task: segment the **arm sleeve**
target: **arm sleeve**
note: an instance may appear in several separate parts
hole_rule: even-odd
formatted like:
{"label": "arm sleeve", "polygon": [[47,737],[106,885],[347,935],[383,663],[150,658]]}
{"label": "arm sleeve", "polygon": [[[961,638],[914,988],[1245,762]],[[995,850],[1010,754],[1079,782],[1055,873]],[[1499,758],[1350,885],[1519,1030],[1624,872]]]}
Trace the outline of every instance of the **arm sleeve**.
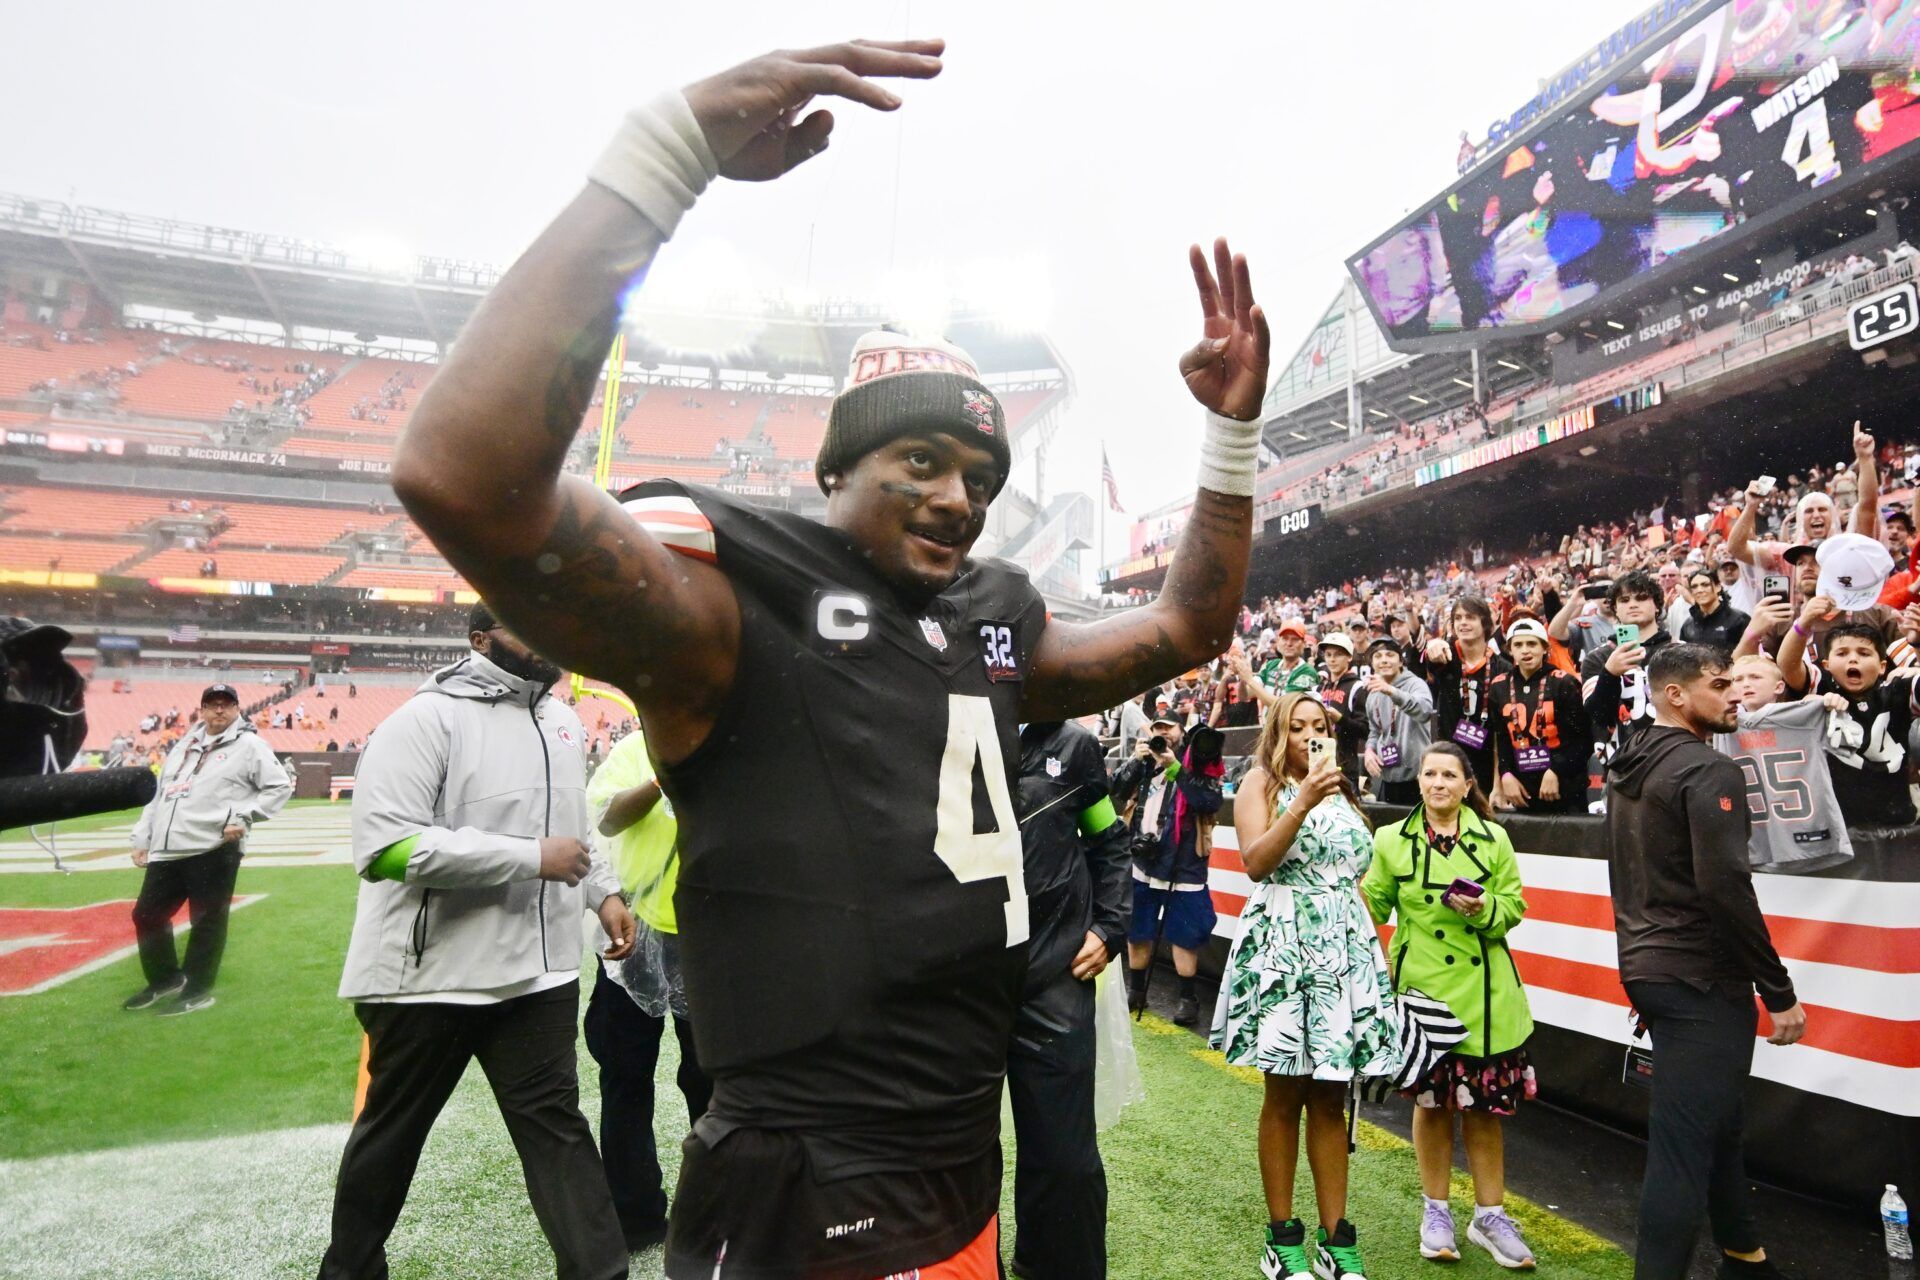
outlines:
{"label": "arm sleeve", "polygon": [[357,789],[352,816],[352,847],[356,872],[371,879],[375,861],[391,846],[412,836],[419,836],[405,864],[406,881],[434,888],[476,888],[537,878],[540,864],[539,841],[531,837],[508,837],[468,827],[455,830],[436,825],[433,819],[447,768],[447,730],[423,697],[414,697],[379,727],[368,743],[356,771]]}
{"label": "arm sleeve", "polygon": [[596,913],[606,898],[621,896],[621,887],[618,877],[607,857],[597,844],[589,843],[590,866],[586,877],[580,882],[587,910]]}
{"label": "arm sleeve", "polygon": [[1501,939],[1523,918],[1527,909],[1515,854],[1509,837],[1501,827],[1492,825],[1496,838],[1488,881],[1485,887],[1486,909],[1480,917],[1465,920],[1468,927],[1489,938]]}
{"label": "arm sleeve", "polygon": [[1692,835],[1694,877],[1700,897],[1724,944],[1753,981],[1767,1010],[1778,1013],[1791,1007],[1796,1001],[1792,983],[1774,948],[1757,901],[1748,864],[1749,820],[1744,778],[1738,766],[1724,757],[1693,769],[1679,787]]}
{"label": "arm sleeve", "polygon": [[1570,675],[1554,681],[1555,715],[1561,738],[1561,754],[1572,763],[1585,768],[1592,753],[1594,738],[1593,725],[1577,679]]}
{"label": "arm sleeve", "polygon": [[1621,687],[1620,679],[1605,670],[1605,664],[1616,646],[1610,642],[1589,652],[1582,658],[1580,675],[1583,700],[1590,726],[1596,730],[1617,723],[1620,703]]}
{"label": "arm sleeve", "polygon": [[1434,704],[1430,688],[1425,681],[1417,678],[1413,684],[1405,688],[1395,684],[1392,696],[1404,713],[1417,723],[1429,723],[1434,715]]}
{"label": "arm sleeve", "polygon": [[1118,956],[1125,940],[1131,906],[1128,886],[1131,860],[1128,828],[1117,819],[1109,791],[1105,765],[1096,739],[1076,735],[1073,764],[1079,790],[1076,796],[1081,843],[1090,874],[1092,904],[1091,929],[1102,937],[1109,954]]}
{"label": "arm sleeve", "polygon": [[250,805],[243,809],[236,808],[235,817],[249,829],[257,822],[267,821],[282,810],[291,796],[293,789],[292,780],[270,747],[255,735],[246,735],[252,738],[256,754],[254,777],[256,792]]}
{"label": "arm sleeve", "polygon": [[1383,924],[1391,917],[1397,904],[1398,892],[1398,881],[1389,863],[1395,832],[1389,827],[1375,833],[1373,856],[1359,887],[1370,914],[1376,924]]}
{"label": "arm sleeve", "polygon": [[[164,791],[164,786],[156,788],[154,795],[143,808],[130,834],[130,847],[134,849],[149,849],[152,836],[152,829]],[[160,777],[166,777],[164,765]]]}

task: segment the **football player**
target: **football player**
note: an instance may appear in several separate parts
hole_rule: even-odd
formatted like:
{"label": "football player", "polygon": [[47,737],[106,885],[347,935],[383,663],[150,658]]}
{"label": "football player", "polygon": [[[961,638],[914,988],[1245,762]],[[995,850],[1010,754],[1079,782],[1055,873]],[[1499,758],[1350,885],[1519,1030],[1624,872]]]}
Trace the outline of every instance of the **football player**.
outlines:
{"label": "football player", "polygon": [[1012,464],[1003,409],[963,352],[944,343],[870,334],[833,409],[814,473],[827,498],[825,523],[745,505],[702,487],[660,482],[627,495],[628,508],[562,469],[626,301],[681,218],[711,179],[773,180],[823,149],[835,121],[813,98],[832,95],[886,111],[902,101],[879,79],[938,75],[942,41],[857,42],[762,56],[632,112],[576,197],[501,280],[451,352],[398,446],[392,481],[414,519],[508,623],[552,660],[619,685],[634,698],[682,835],[678,908],[685,982],[700,1059],[715,1081],[712,1103],[687,1141],[666,1244],[669,1277],[992,1276],[996,1270],[1001,1080],[1025,962],[1027,896],[1011,786],[1021,721],[1052,721],[1111,706],[1226,650],[1242,603],[1269,336],[1244,261],[1223,242],[1189,253],[1204,318],[1202,339],[1179,360],[1188,389],[1208,412],[1198,495],[1158,600],[1093,626],[1053,622],[1021,571],[968,556]]}

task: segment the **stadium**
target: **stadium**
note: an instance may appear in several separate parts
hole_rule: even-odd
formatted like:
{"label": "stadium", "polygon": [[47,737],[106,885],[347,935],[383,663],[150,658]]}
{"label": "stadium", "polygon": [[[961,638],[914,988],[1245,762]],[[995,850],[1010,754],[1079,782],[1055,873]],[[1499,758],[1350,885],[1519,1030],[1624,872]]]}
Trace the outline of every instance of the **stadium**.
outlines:
{"label": "stadium", "polygon": [[[240,230],[33,195],[0,193],[0,613],[62,628],[85,687],[85,732],[70,769],[160,769],[213,684],[232,686],[240,715],[288,772],[293,799],[246,843],[219,1005],[200,1017],[145,1024],[119,1007],[138,982],[129,810],[30,825],[0,814],[0,1274],[133,1277],[310,1275],[324,1250],[342,1144],[367,1088],[362,1028],[336,992],[356,910],[350,827],[366,743],[434,673],[467,655],[476,593],[423,531],[392,483],[397,445],[502,268],[448,257],[379,258],[268,230]],[[1284,616],[1317,634],[1470,594],[1497,602],[1567,569],[1568,540],[1606,534],[1608,569],[1695,545],[1756,476],[1839,478],[1858,422],[1878,449],[1880,511],[1910,514],[1919,459],[1920,5],[1667,2],[1593,47],[1462,159],[1459,179],[1326,263],[1334,294],[1306,332],[1278,332],[1261,412],[1252,542],[1239,641],[1251,652]],[[1920,1186],[1920,826],[1855,828],[1852,862],[1799,877],[1755,876],[1759,905],[1810,1012],[1804,1045],[1757,1045],[1747,1097],[1747,1159],[1789,1275],[1878,1274],[1884,1254],[1872,1207],[1884,1185]],[[610,493],[659,477],[713,490],[745,509],[823,519],[829,502],[814,468],[865,335],[915,326],[892,302],[729,296],[659,305],[629,298],[563,468]],[[1621,1065],[1634,1042],[1614,950],[1604,821],[1505,813],[1529,906],[1511,949],[1531,1000],[1541,1105],[1510,1126],[1511,1208],[1546,1271],[1594,1278],[1630,1276],[1649,1102]],[[1122,1277],[1253,1275],[1263,1208],[1254,1155],[1260,1077],[1174,1021],[1172,956],[1158,955],[1147,1013],[1127,1026],[1145,1093],[1103,1128],[1111,1274]],[[1058,336],[967,299],[950,306],[938,336],[968,354],[1003,411],[1012,470],[971,552],[1024,570],[1053,619],[1099,625],[1161,598],[1197,504],[1193,496],[1120,520],[1115,492],[1061,491],[1049,463],[1081,391]],[[433,1132],[389,1250],[394,1275],[544,1275],[553,1261],[482,1073],[469,1070]],[[1429,1264],[1386,1243],[1420,1193],[1405,1104],[1358,1102],[1353,1203],[1376,1278],[1424,1274]],[[1217,917],[1201,977],[1210,1007],[1256,885],[1227,809],[1209,832],[1207,886]],[[555,689],[578,716],[590,769],[637,725],[629,690],[575,676]],[[670,1185],[688,1129],[670,1041],[660,1057],[655,1136]],[[1201,723],[1234,677],[1222,660],[1164,686]],[[1132,750],[1119,707],[1097,725],[1112,766]],[[1245,769],[1258,728],[1225,729],[1228,776]],[[598,1116],[595,1061],[581,1045],[581,1108]],[[1015,1220],[1009,1111],[1000,1223]],[[664,1275],[658,1248],[634,1254],[632,1275]],[[1495,1275],[1494,1260],[1469,1252],[1460,1274]]]}

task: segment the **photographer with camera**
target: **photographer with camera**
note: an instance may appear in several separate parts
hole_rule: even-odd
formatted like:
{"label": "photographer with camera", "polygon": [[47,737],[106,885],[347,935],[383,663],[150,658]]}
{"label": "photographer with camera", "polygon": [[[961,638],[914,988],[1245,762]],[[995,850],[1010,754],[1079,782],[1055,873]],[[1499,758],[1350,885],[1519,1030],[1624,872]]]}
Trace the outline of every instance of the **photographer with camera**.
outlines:
{"label": "photographer with camera", "polygon": [[1220,732],[1203,727],[1194,731],[1190,746],[1176,721],[1160,717],[1150,725],[1151,734],[1114,773],[1112,793],[1128,803],[1132,855],[1133,905],[1128,934],[1129,1004],[1137,1013],[1145,1004],[1148,970],[1156,943],[1163,935],[1172,947],[1180,987],[1175,1023],[1190,1026],[1198,1020],[1197,977],[1199,952],[1211,938],[1216,916],[1208,888],[1208,868],[1200,837],[1201,820],[1210,820],[1222,805],[1224,768],[1220,756]]}

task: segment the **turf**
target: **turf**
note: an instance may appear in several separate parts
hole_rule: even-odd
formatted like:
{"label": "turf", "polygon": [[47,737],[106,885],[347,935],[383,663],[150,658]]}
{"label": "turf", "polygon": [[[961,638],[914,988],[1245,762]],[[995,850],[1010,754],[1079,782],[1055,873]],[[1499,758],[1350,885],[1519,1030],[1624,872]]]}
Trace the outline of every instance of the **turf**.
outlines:
{"label": "turf", "polygon": [[[130,829],[139,816],[141,808],[133,808],[59,821],[57,831],[62,834],[84,833],[115,828]],[[285,807],[290,809],[319,805],[328,805],[335,802],[324,798],[291,799]],[[24,838],[30,829],[23,826],[0,826],[0,836]],[[35,828],[44,834],[45,827]]]}
{"label": "turf", "polygon": [[[131,958],[36,996],[0,1000],[0,1153],[0,1273],[145,1280],[179,1276],[288,1277],[311,1275],[325,1245],[327,1216],[356,1066],[358,1027],[334,993],[351,917],[355,881],[346,867],[243,869],[238,891],[269,896],[235,915],[215,1008],[177,1021],[120,1013],[118,1003],[139,981]],[[1110,1183],[1110,1274],[1117,1280],[1258,1277],[1258,1246],[1265,1215],[1254,1157],[1260,1085],[1250,1072],[1227,1067],[1190,1034],[1151,1018],[1134,1030],[1148,1095],[1101,1138]],[[527,1203],[517,1159],[478,1070],[470,1071],[428,1143],[408,1207],[389,1246],[393,1275],[403,1280],[452,1275],[552,1276],[553,1262]],[[1412,1246],[1420,1201],[1412,1151],[1401,1139],[1363,1124],[1350,1202],[1374,1280],[1502,1275],[1477,1249],[1446,1270],[1421,1261]],[[1630,1260],[1594,1236],[1515,1197],[1513,1205],[1547,1273],[1603,1280],[1630,1275]],[[94,872],[77,875],[14,874],[0,879],[0,905],[61,905],[134,895],[136,873]],[[661,1052],[656,1133],[670,1179],[687,1119],[672,1081],[678,1054],[670,1036]],[[581,1048],[583,1107],[598,1120],[594,1066]],[[633,1259],[636,1278],[660,1275],[658,1249]],[[1302,1161],[1298,1203],[1312,1206],[1311,1182]],[[1455,1193],[1463,1233],[1468,1190],[1460,1180]],[[1011,1177],[1002,1209],[1012,1250]],[[128,1206],[163,1203],[166,1214],[128,1213]]]}
{"label": "turf", "polygon": [[[260,869],[243,863],[235,892],[266,897],[233,913],[215,1007],[185,1018],[121,1012],[119,1003],[143,983],[133,956],[36,995],[0,1000],[0,1152],[15,1157],[299,1126],[346,1118],[358,1065],[358,1028],[347,1005],[335,998],[358,882],[349,867]],[[0,876],[0,906],[65,906],[136,897],[143,872],[127,870],[63,875],[28,873]]]}

